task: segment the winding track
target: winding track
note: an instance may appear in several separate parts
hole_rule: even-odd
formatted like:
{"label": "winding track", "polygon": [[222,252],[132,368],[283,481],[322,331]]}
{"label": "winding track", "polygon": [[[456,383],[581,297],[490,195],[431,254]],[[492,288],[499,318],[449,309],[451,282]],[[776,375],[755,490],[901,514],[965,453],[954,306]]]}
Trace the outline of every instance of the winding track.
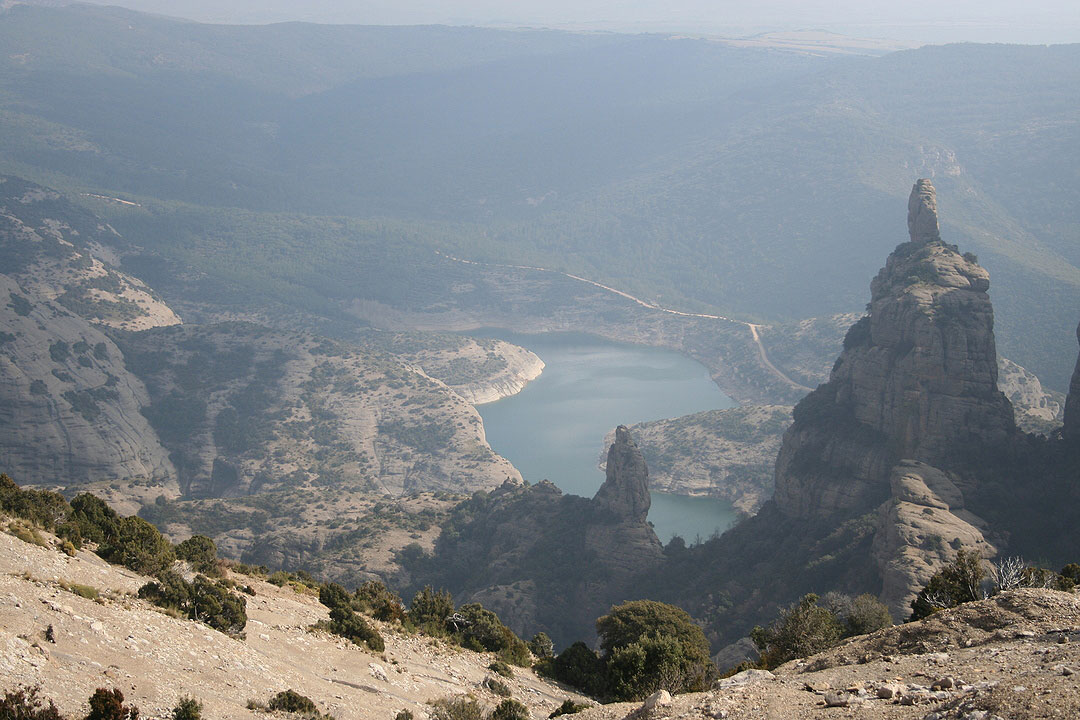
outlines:
{"label": "winding track", "polygon": [[757,348],[760,360],[767,368],[786,384],[797,390],[808,392],[812,389],[794,381],[771,362],[759,333],[761,325],[738,320],[719,315],[687,312],[664,307],[644,300],[625,292],[590,279],[558,270],[536,266],[530,266],[472,261],[460,258],[435,250],[435,254],[448,260],[463,264],[476,266],[524,270],[557,274],[595,287],[622,297],[648,309],[682,317],[708,319],[729,322],[747,327]]}

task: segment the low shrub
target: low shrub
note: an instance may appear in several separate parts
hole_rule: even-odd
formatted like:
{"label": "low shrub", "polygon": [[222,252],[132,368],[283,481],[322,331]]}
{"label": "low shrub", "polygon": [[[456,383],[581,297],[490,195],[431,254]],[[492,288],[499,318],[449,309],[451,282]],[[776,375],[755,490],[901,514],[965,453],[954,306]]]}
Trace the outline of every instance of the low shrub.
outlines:
{"label": "low shrub", "polygon": [[139,720],[139,709],[134,706],[127,706],[123,704],[124,698],[122,692],[116,688],[112,689],[98,688],[89,699],[90,712],[84,720]]}
{"label": "low shrub", "polygon": [[172,712],[172,720],[201,720],[203,707],[201,703],[190,697],[183,697],[175,707]]}
{"label": "low shrub", "polygon": [[433,709],[431,715],[431,720],[484,720],[482,708],[473,697],[460,697],[440,699],[432,702]]}
{"label": "low shrub", "polygon": [[367,621],[348,606],[339,606],[331,609],[329,621],[322,621],[316,626],[345,638],[358,645],[365,645],[374,652],[382,652],[385,648],[385,644],[380,634]]}
{"label": "low shrub", "polygon": [[531,653],[539,660],[545,660],[554,656],[554,644],[550,637],[544,632],[539,632],[529,641],[528,646]]}
{"label": "low shrub", "polygon": [[760,666],[767,669],[774,668],[794,658],[807,656],[836,645],[843,635],[843,626],[835,614],[827,608],[818,605],[818,595],[808,593],[797,603],[782,611],[777,619],[768,628],[754,627],[750,636],[761,652]]}
{"label": "low shrub", "polygon": [[482,683],[482,686],[486,688],[495,694],[504,697],[509,697],[511,694],[511,688],[505,683],[493,677],[488,676]]}
{"label": "low shrub", "polygon": [[199,574],[191,584],[169,569],[159,574],[157,580],[146,583],[138,590],[138,596],[158,606],[175,610],[191,619],[199,621],[226,634],[237,635],[246,627],[246,599],[230,591],[222,581],[213,581]]}
{"label": "low shrub", "polygon": [[512,678],[514,675],[512,668],[506,663],[500,660],[496,660],[489,665],[487,668],[506,678]]}
{"label": "low shrub", "polygon": [[589,708],[589,705],[583,703],[579,704],[568,698],[554,711],[548,716],[551,719],[564,715],[571,714],[575,714]]}
{"label": "low shrub", "polygon": [[0,719],[7,720],[64,720],[52,700],[46,700],[40,697],[40,689],[37,685],[32,687],[23,687],[13,691],[6,691],[0,701]]}
{"label": "low shrub", "polygon": [[530,714],[528,708],[522,703],[513,699],[505,699],[492,711],[489,720],[530,720]]}

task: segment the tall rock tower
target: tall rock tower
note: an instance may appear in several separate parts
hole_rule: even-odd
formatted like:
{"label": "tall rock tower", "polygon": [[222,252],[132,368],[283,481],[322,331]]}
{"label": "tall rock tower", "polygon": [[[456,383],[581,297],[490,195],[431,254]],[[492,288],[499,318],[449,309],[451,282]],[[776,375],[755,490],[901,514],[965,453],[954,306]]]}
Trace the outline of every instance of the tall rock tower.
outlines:
{"label": "tall rock tower", "polygon": [[795,422],[786,435],[777,463],[775,500],[782,513],[795,517],[819,516],[871,507],[889,497],[891,470],[901,458],[947,469],[975,446],[1004,442],[1015,430],[1011,404],[997,388],[997,362],[988,274],[974,259],[940,240],[935,190],[929,180],[916,181],[908,203],[909,241],[898,246],[872,282],[870,312],[850,329],[828,382],[807,396],[795,409]]}

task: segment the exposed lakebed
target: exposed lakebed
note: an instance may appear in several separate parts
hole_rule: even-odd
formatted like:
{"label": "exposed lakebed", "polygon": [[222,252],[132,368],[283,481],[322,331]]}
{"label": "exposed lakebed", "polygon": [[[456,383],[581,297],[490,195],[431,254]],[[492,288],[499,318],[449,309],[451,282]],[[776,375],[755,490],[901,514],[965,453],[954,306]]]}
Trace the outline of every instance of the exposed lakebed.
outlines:
{"label": "exposed lakebed", "polygon": [[[615,426],[684,415],[705,410],[733,407],[735,403],[719,390],[702,364],[669,350],[610,342],[590,335],[563,333],[522,335],[501,331],[470,332],[506,340],[535,352],[546,363],[542,374],[516,395],[478,406],[491,448],[511,461],[531,483],[547,478],[568,493],[592,497],[605,478],[598,466],[604,435]],[[673,535],[680,535],[689,543],[730,527],[736,516],[730,504],[715,498],[677,496],[653,492],[649,518],[661,540],[666,543]]]}

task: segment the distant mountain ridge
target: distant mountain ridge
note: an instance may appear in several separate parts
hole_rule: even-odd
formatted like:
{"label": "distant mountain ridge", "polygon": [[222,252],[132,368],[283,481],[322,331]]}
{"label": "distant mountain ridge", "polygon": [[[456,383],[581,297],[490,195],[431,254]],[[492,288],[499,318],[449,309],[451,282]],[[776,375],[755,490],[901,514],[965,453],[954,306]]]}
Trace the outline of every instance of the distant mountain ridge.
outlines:
{"label": "distant mountain ridge", "polygon": [[[463,257],[566,269],[666,304],[781,321],[851,311],[861,307],[859,282],[889,249],[901,188],[914,173],[932,178],[951,208],[948,231],[995,275],[999,342],[1004,354],[1037,374],[1047,386],[1064,393],[1071,369],[1065,333],[1075,322],[1066,309],[1080,303],[1080,265],[1072,230],[1080,214],[1070,149],[1076,145],[1080,46],[1049,47],[953,45],[893,53],[879,58],[823,58],[728,46],[694,38],[444,28],[224,27],[181,22],[112,8],[73,6],[61,9],[13,7],[0,28],[0,147],[8,167],[54,186],[128,197],[144,208],[114,208],[109,220],[128,235],[135,223],[152,226],[151,239],[201,227],[197,211],[173,203],[322,215],[391,218],[409,224],[427,247],[439,246]],[[241,242],[257,250],[259,229],[249,224]],[[373,287],[357,300],[386,302]]]}

